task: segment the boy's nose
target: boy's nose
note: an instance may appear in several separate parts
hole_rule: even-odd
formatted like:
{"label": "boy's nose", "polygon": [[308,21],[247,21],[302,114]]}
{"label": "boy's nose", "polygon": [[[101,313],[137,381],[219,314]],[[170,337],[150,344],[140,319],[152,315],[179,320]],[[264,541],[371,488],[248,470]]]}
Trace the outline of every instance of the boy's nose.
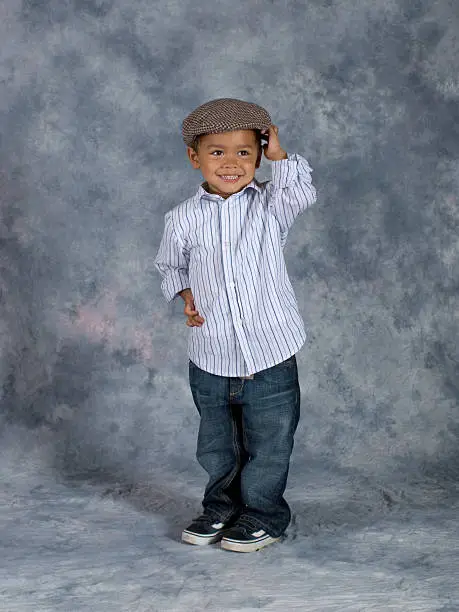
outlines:
{"label": "boy's nose", "polygon": [[224,165],[221,167],[224,169],[236,169],[239,167],[237,162],[234,160],[230,159],[226,159]]}

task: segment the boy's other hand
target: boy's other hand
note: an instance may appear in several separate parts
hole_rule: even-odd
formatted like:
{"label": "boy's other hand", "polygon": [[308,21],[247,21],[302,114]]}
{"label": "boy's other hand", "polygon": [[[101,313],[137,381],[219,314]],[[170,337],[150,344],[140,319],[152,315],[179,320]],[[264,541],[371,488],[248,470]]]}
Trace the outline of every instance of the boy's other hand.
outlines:
{"label": "boy's other hand", "polygon": [[193,298],[189,299],[185,302],[184,313],[187,317],[186,325],[190,327],[196,326],[201,327],[205,320],[201,317],[196,309]]}
{"label": "boy's other hand", "polygon": [[262,130],[262,134],[268,139],[268,143],[262,146],[266,158],[271,161],[278,161],[282,159],[288,159],[288,156],[285,150],[281,147],[278,136],[279,128],[272,124],[269,128],[269,130]]}

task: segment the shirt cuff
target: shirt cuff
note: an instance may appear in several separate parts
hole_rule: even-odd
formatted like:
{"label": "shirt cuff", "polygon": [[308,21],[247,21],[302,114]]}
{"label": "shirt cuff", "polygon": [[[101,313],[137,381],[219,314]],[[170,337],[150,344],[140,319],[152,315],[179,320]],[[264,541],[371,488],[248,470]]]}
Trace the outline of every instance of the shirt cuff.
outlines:
{"label": "shirt cuff", "polygon": [[279,188],[287,187],[294,183],[298,175],[298,157],[296,153],[291,154],[287,153],[289,159],[283,159],[271,162],[272,178],[272,183],[274,187]]}
{"label": "shirt cuff", "polygon": [[188,275],[185,271],[177,270],[167,275],[162,284],[162,290],[165,297],[168,303],[172,301],[177,295],[182,290],[190,287]]}

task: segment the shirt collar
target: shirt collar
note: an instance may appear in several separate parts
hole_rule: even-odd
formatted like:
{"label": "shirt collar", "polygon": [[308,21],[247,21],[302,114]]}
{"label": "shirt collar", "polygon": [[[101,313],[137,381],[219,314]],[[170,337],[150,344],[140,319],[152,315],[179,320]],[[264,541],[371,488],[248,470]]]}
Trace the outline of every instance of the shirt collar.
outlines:
{"label": "shirt collar", "polygon": [[[202,199],[214,200],[221,200],[222,198],[216,194],[209,193],[204,187],[206,184],[206,182],[202,182],[195,196],[195,202],[196,206]],[[240,191],[234,194],[238,196],[242,194],[246,189],[251,188],[261,193],[262,190],[260,182],[254,177],[251,182],[247,185]]]}

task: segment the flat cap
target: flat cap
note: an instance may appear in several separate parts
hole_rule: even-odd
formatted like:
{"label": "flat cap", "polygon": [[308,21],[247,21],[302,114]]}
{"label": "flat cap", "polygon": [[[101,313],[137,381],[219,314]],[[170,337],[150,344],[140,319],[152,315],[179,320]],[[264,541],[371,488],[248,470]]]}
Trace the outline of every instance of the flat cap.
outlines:
{"label": "flat cap", "polygon": [[196,136],[205,134],[224,132],[236,130],[251,129],[265,130],[269,128],[271,124],[271,118],[268,112],[262,107],[256,104],[232,98],[218,98],[205,103],[193,110],[184,120],[182,126],[182,134],[184,142],[191,147]]}

